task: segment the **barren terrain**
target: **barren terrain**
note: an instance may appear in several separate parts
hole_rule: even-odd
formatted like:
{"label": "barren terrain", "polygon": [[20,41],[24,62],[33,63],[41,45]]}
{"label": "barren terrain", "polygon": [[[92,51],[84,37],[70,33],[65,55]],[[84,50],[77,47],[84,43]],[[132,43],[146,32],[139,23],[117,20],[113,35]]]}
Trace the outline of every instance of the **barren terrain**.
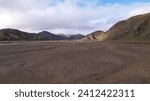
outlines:
{"label": "barren terrain", "polygon": [[0,42],[0,83],[38,83],[43,84],[47,83],[49,84],[54,83],[58,83],[62,84],[63,83],[91,83],[89,84],[98,83],[127,83],[150,83],[150,44],[136,44],[122,43],[100,42],[45,42],[35,42],[29,41],[31,42]]}

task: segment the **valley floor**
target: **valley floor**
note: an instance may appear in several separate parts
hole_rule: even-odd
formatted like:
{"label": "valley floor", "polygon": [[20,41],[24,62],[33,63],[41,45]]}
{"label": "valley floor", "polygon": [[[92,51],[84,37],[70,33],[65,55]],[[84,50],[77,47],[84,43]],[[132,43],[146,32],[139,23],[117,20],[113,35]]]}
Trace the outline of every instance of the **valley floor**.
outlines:
{"label": "valley floor", "polygon": [[43,42],[36,42],[0,42],[0,83],[32,83],[49,84],[60,83],[58,84],[67,83],[91,83],[89,84],[98,83],[120,83],[150,83],[150,44],[136,44],[122,43],[100,42]]}

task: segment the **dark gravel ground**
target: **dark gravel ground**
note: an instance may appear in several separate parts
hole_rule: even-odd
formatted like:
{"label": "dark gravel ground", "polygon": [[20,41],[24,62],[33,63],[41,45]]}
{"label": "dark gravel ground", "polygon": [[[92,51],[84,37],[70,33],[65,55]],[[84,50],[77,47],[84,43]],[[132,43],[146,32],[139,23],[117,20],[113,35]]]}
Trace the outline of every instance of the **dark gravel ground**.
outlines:
{"label": "dark gravel ground", "polygon": [[0,42],[0,83],[7,84],[13,83],[22,84],[51,84],[67,84],[78,83],[91,84],[118,83],[116,84],[124,83],[122,84],[132,83],[136,83],[140,84],[143,83],[150,84],[150,44],[136,44],[122,43],[100,42],[45,42],[31,42],[33,41],[27,42],[17,42]]}

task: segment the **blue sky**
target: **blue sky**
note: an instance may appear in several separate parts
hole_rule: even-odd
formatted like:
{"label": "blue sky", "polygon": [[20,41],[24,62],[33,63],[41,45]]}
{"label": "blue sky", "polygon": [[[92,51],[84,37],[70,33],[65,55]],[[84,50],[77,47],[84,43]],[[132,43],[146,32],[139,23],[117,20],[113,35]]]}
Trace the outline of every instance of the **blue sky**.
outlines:
{"label": "blue sky", "polygon": [[[75,2],[77,4],[81,7],[87,6],[87,4],[91,3],[95,3],[96,6],[106,5],[111,4],[124,4],[124,5],[136,3],[150,3],[150,0],[70,0],[71,2]],[[56,5],[61,2],[65,2],[67,0],[53,0],[56,2],[50,2],[51,5]]]}
{"label": "blue sky", "polygon": [[45,30],[58,34],[62,33],[69,34],[77,34],[79,33],[84,34],[88,34],[94,31],[99,30],[107,31],[110,27],[119,21],[127,19],[132,16],[134,16],[140,14],[150,13],[150,0],[0,0],[0,29],[5,28],[13,28],[31,32],[37,32]]}
{"label": "blue sky", "polygon": [[113,3],[117,3],[126,4],[137,3],[138,2],[143,3],[150,2],[150,0],[98,0],[104,4],[110,3],[108,4]]}

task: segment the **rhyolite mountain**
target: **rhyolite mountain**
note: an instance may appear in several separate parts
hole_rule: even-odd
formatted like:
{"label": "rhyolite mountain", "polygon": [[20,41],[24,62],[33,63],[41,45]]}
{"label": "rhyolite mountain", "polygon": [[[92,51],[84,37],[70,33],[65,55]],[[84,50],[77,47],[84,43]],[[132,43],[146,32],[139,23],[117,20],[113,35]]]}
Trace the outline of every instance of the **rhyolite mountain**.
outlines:
{"label": "rhyolite mountain", "polygon": [[67,40],[70,36],[67,34],[56,34],[62,37]]}
{"label": "rhyolite mountain", "polygon": [[70,35],[68,36],[68,40],[77,40],[82,38],[86,36],[80,34],[76,34],[74,35]]}
{"label": "rhyolite mountain", "polygon": [[46,40],[48,39],[41,36],[34,33],[29,33],[14,29],[6,28],[8,29],[1,29],[0,32],[0,40]]}
{"label": "rhyolite mountain", "polygon": [[30,41],[35,40],[74,40],[79,39],[84,36],[79,34],[75,35],[62,35],[64,34],[59,35],[51,33],[47,31],[43,31],[38,33],[30,33],[22,31],[15,29],[7,28],[5,29],[1,29],[0,32],[0,40],[2,41],[7,40],[5,41],[9,40],[7,41],[23,40],[32,40]]}
{"label": "rhyolite mountain", "polygon": [[66,38],[62,36],[51,33],[47,31],[41,31],[43,32],[39,32],[38,35],[39,35],[50,40],[65,40]]}
{"label": "rhyolite mountain", "polygon": [[80,38],[84,37],[84,35],[78,34],[72,35],[58,34],[54,34],[47,31],[45,31],[38,33],[38,34],[44,37],[49,39],[50,40],[73,40],[82,39]]}
{"label": "rhyolite mountain", "polygon": [[101,31],[96,31],[89,34],[81,39],[81,40],[86,41],[102,41],[104,38],[105,40],[106,34],[105,32],[100,30]]}
{"label": "rhyolite mountain", "polygon": [[85,37],[84,35],[80,34],[58,34],[58,35],[63,37],[67,40],[77,40],[82,38]]}
{"label": "rhyolite mountain", "polygon": [[89,34],[85,37],[80,40],[97,41],[113,41],[111,40],[120,41],[130,41],[141,42],[146,41],[144,42],[150,41],[150,13],[146,13],[148,14],[144,14],[131,17],[129,19],[121,21],[117,23],[113,26],[107,31],[106,32],[100,31],[96,31],[90,34]]}
{"label": "rhyolite mountain", "polygon": [[146,14],[134,16],[126,20],[122,21],[121,21],[117,23],[113,26],[106,32],[107,36],[105,39],[106,40],[117,40],[132,41],[143,41],[147,40],[147,41],[149,40],[150,42],[150,13]]}

